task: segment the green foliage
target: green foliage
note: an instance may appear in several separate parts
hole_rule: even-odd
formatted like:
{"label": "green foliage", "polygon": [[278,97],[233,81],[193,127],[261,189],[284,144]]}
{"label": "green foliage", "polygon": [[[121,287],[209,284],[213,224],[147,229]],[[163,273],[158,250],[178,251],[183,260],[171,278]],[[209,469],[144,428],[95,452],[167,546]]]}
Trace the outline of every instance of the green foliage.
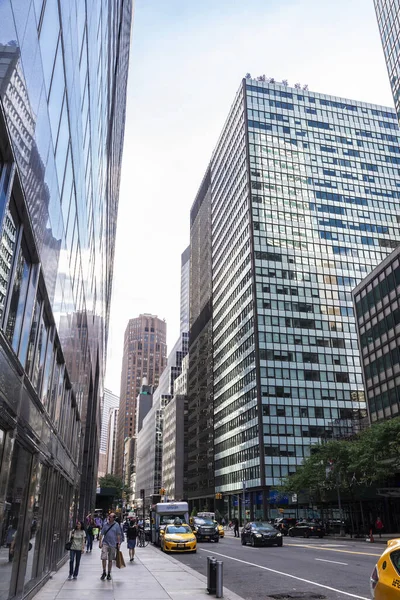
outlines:
{"label": "green foliage", "polygon": [[122,479],[117,476],[110,473],[108,473],[99,478],[99,486],[102,488],[116,488],[116,497],[121,497],[124,487]]}
{"label": "green foliage", "polygon": [[374,424],[360,433],[352,440],[333,440],[313,446],[310,454],[296,472],[283,480],[281,488],[281,492],[309,492],[316,493],[322,501],[325,491],[333,488],[352,489],[358,484],[365,484],[378,483],[392,476],[396,471],[400,471],[400,417]]}
{"label": "green foliage", "polygon": [[193,517],[197,516],[198,512],[196,507],[194,506],[192,510],[191,515]]}

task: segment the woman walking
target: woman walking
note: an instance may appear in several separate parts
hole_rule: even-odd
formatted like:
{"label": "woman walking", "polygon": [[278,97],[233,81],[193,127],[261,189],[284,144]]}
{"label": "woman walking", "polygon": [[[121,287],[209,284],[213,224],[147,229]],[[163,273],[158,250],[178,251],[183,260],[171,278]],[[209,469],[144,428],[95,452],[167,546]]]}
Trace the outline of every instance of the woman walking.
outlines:
{"label": "woman walking", "polygon": [[85,545],[86,537],[84,528],[82,523],[78,521],[76,524],[75,528],[71,533],[70,539],[71,543],[70,556],[70,563],[68,580],[77,579],[79,571],[80,562],[82,553],[84,553],[85,549]]}
{"label": "woman walking", "polygon": [[138,533],[138,526],[133,519],[130,519],[129,526],[126,532],[127,545],[129,552],[130,562],[134,561],[135,550]]}
{"label": "woman walking", "polygon": [[87,553],[92,552],[94,537],[94,531],[96,526],[93,518],[91,518],[87,526],[86,531],[86,549]]}

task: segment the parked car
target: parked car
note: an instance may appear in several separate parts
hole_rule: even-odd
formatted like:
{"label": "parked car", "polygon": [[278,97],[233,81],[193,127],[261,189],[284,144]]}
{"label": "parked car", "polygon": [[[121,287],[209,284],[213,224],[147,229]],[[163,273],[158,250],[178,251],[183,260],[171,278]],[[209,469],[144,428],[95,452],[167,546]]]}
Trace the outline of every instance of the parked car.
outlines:
{"label": "parked car", "polygon": [[324,537],[325,533],[324,527],[321,524],[313,522],[299,522],[293,527],[289,528],[288,533],[290,537],[301,537],[308,538],[314,536],[321,538]]}
{"label": "parked car", "polygon": [[295,526],[296,522],[296,518],[276,518],[274,522],[274,527],[284,535],[287,535],[288,533],[289,528]]}
{"label": "parked car", "polygon": [[270,546],[275,545],[281,547],[283,543],[282,533],[278,531],[270,524],[266,522],[248,522],[242,530],[241,535],[241,542],[243,546],[249,543],[254,547],[257,546]]}
{"label": "parked car", "polygon": [[191,552],[195,553],[197,548],[197,543],[196,538],[190,526],[186,524],[166,525],[164,530],[160,530],[160,547],[163,552]]}
{"label": "parked car", "polygon": [[387,546],[375,566],[370,578],[372,597],[376,600],[398,600],[400,596],[400,538],[387,541]]}

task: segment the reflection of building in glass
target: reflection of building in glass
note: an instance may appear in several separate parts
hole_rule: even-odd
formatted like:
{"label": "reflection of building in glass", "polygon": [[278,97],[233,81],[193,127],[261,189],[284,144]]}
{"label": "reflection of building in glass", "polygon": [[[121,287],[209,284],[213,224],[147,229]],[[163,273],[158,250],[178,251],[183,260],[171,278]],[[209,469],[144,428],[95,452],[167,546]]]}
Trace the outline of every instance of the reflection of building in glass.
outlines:
{"label": "reflection of building in glass", "polygon": [[[85,4],[56,1],[17,3],[6,0],[0,3],[0,325],[0,481],[1,548],[0,553],[0,600],[26,597],[56,569],[65,555],[65,544],[70,526],[94,507],[100,436],[100,399],[103,394],[103,384],[124,125],[126,88],[132,7],[130,0],[94,0],[87,14]],[[12,538],[12,557],[4,546],[7,536]]]}
{"label": "reflection of building in glass", "polygon": [[398,18],[398,13],[399,9],[398,5],[390,0],[374,0],[375,8],[381,37],[388,73],[393,95],[396,111],[400,120],[400,64],[399,60],[400,56],[400,26]]}
{"label": "reflection of building in glass", "polygon": [[116,466],[116,473],[122,477],[124,444],[125,439],[134,435],[136,427],[137,411],[137,399],[144,377],[150,385],[157,386],[166,365],[167,346],[166,341],[166,322],[154,315],[144,314],[130,320],[125,331],[123,357],[121,377],[120,406],[118,428]]}
{"label": "reflection of building in glass", "polygon": [[[252,517],[266,517],[267,493],[300,464],[314,443],[334,436],[355,418],[366,413],[351,294],[352,288],[400,242],[397,214],[399,173],[395,167],[400,136],[395,112],[389,108],[290,88],[284,85],[244,79],[236,96],[211,161],[212,316],[215,488],[223,494],[229,511],[237,511],[233,496],[241,492],[245,481]],[[189,367],[189,406],[191,380]]]}

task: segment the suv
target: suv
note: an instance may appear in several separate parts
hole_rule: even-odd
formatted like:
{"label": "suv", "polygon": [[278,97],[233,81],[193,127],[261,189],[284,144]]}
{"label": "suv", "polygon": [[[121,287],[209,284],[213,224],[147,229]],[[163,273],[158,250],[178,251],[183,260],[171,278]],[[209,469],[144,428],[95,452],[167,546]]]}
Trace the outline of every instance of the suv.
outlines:
{"label": "suv", "polygon": [[192,529],[195,534],[198,542],[204,540],[218,542],[219,540],[219,533],[217,523],[210,518],[200,517],[195,516],[190,519]]}

